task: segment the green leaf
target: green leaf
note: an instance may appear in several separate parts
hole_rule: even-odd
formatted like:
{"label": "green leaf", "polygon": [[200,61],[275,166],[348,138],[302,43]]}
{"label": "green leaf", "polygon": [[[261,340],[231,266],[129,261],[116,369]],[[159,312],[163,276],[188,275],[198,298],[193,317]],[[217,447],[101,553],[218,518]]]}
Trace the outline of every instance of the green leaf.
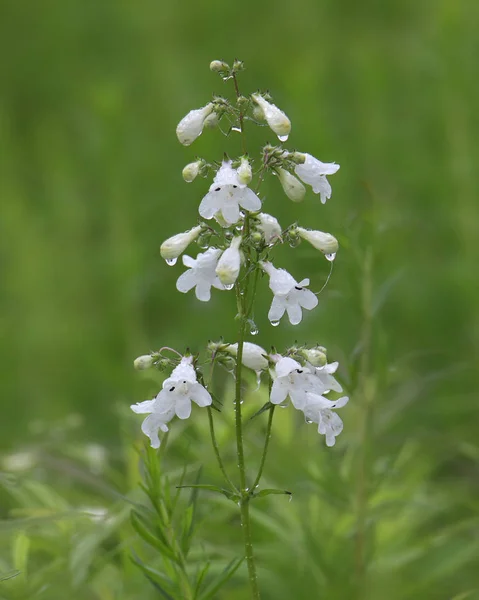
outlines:
{"label": "green leaf", "polygon": [[167,576],[153,568],[146,565],[136,556],[132,556],[131,559],[134,564],[137,565],[154,587],[160,591],[166,600],[175,600],[175,583],[168,578]]}
{"label": "green leaf", "polygon": [[214,597],[217,591],[232,577],[244,560],[244,557],[234,559],[227,565],[223,571],[208,587],[202,594],[200,597],[200,600],[207,600]]}
{"label": "green leaf", "polygon": [[270,495],[288,495],[292,498],[292,494],[290,491],[277,489],[264,489],[259,492],[252,495],[253,498],[259,498],[264,497]]}
{"label": "green leaf", "polygon": [[275,406],[270,402],[268,401],[255,413],[248,419],[247,423],[251,422],[254,419],[263,413],[273,408]]}
{"label": "green leaf", "polygon": [[140,537],[147,543],[159,551],[162,556],[165,556],[178,564],[178,559],[164,537],[159,530],[159,528],[154,526],[155,532],[151,531],[151,524],[146,521],[145,517],[133,509],[131,512],[131,524]]}
{"label": "green leaf", "polygon": [[22,530],[16,537],[14,541],[12,550],[13,558],[13,565],[15,569],[24,574],[26,573],[29,552],[30,546],[30,539]]}
{"label": "green leaf", "polygon": [[197,581],[195,588],[195,598],[197,598],[201,587],[205,577],[210,567],[211,562],[207,562],[204,567],[203,567],[199,573]]}
{"label": "green leaf", "polygon": [[191,488],[204,489],[208,491],[211,491],[223,494],[227,498],[236,502],[241,498],[238,495],[231,491],[214,485],[204,484],[187,485],[179,486],[176,487],[183,488]]}
{"label": "green leaf", "polygon": [[19,570],[12,570],[0,576],[0,582],[8,580],[17,576],[21,573],[20,572]]}

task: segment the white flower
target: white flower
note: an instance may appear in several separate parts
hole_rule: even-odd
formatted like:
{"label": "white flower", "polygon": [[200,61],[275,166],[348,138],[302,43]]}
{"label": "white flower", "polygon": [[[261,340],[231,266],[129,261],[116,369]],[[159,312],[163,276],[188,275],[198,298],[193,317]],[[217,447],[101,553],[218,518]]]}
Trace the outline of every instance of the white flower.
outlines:
{"label": "white flower", "polygon": [[291,123],[286,114],[273,104],[266,101],[263,97],[258,94],[253,94],[252,97],[253,101],[262,109],[264,116],[269,126],[276,135],[278,136],[279,140],[283,142],[287,140],[291,129]]}
{"label": "white flower", "polygon": [[181,120],[176,129],[177,136],[180,143],[186,146],[190,145],[196,138],[200,136],[203,130],[205,119],[213,112],[214,104],[209,103],[202,108],[193,110],[191,111]]}
{"label": "white flower", "polygon": [[243,157],[241,159],[240,165],[237,170],[237,174],[240,184],[248,185],[252,179],[252,171],[251,166],[247,158]]}
{"label": "white flower", "polygon": [[183,168],[182,172],[182,176],[185,182],[192,182],[198,175],[201,167],[204,161],[199,160],[188,164]]}
{"label": "white flower", "polygon": [[195,286],[195,293],[198,300],[205,301],[209,301],[211,294],[211,286],[221,290],[225,289],[215,272],[218,261],[221,254],[221,250],[213,248],[209,248],[206,252],[198,254],[196,260],[187,255],[183,255],[183,263],[188,269],[178,279],[176,285],[177,290],[185,294]]}
{"label": "white flower", "polygon": [[266,213],[259,213],[256,217],[259,221],[258,229],[262,232],[264,239],[266,244],[269,245],[273,243],[277,240],[281,240],[281,236],[282,230],[280,225],[276,218]]}
{"label": "white flower", "polygon": [[309,284],[309,279],[305,279],[298,283],[286,270],[275,268],[270,262],[262,262],[261,265],[270,278],[269,284],[274,296],[268,315],[269,320],[273,323],[277,323],[282,317],[286,310],[292,326],[300,323],[302,319],[302,309],[311,310],[317,306],[318,300],[315,294],[306,288]]}
{"label": "white flower", "polygon": [[276,171],[279,178],[281,184],[285,193],[292,201],[296,202],[300,202],[303,200],[306,190],[302,183],[293,175],[288,171],[282,168],[278,168]]}
{"label": "white flower", "polygon": [[305,159],[304,163],[296,165],[295,170],[296,173],[304,183],[312,186],[313,192],[320,195],[321,203],[325,204],[327,200],[331,197],[331,187],[325,175],[330,175],[335,173],[339,170],[340,165],[333,163],[324,163],[310,155],[306,153],[294,153],[298,156]]}
{"label": "white flower", "polygon": [[339,246],[337,239],[331,234],[315,230],[310,230],[298,227],[295,230],[299,236],[309,242],[314,247],[326,255],[334,258],[338,250]]}
{"label": "white flower", "polygon": [[170,264],[174,264],[174,260],[180,256],[188,246],[191,243],[198,237],[202,230],[202,226],[197,226],[188,231],[181,233],[175,235],[163,242],[160,248],[160,254],[166,261],[170,261]]}
{"label": "white flower", "polygon": [[134,361],[134,368],[137,370],[146,370],[150,368],[152,366],[153,362],[153,357],[150,355],[144,355],[137,357]]}
{"label": "white flower", "polygon": [[342,392],[343,388],[335,378],[333,375],[337,370],[339,364],[338,362],[328,363],[316,368],[311,362],[306,362],[305,366],[314,374],[321,384],[322,389],[321,394],[327,393],[332,390],[338,392]]}
{"label": "white flower", "polygon": [[241,264],[241,257],[239,249],[241,242],[241,237],[237,236],[232,240],[229,248],[224,251],[220,258],[216,267],[216,274],[223,285],[228,288],[231,288],[237,280],[240,270]]}
{"label": "white flower", "polygon": [[275,377],[271,391],[270,398],[271,403],[276,404],[282,403],[289,396],[295,408],[302,410],[308,399],[306,394],[315,392],[319,394],[324,393],[324,390],[321,381],[315,377],[314,373],[310,368],[301,366],[298,362],[289,357],[282,357],[275,365]]}
{"label": "white flower", "polygon": [[237,171],[231,167],[231,161],[223,161],[221,168],[219,169],[209,190],[202,200],[199,209],[199,214],[206,219],[210,219],[218,213],[228,226],[237,222],[240,217],[240,206],[248,211],[255,212],[261,209],[261,201],[253,191],[240,182]]}
{"label": "white flower", "polygon": [[335,401],[331,401],[318,394],[312,393],[307,393],[307,402],[303,409],[306,420],[310,422],[314,422],[318,424],[318,432],[326,436],[326,445],[329,447],[334,446],[336,437],[340,434],[343,429],[343,423],[340,417],[330,409],[336,408],[340,408],[346,405],[349,399],[348,397],[342,397]]}
{"label": "white flower", "polygon": [[[267,353],[263,348],[255,344],[248,342],[244,342],[243,346],[242,365],[255,371],[260,371],[268,368],[268,361],[266,357]],[[238,343],[227,345],[225,350],[236,357],[237,355]]]}
{"label": "white flower", "polygon": [[200,407],[212,405],[212,399],[209,393],[197,380],[196,373],[192,364],[192,357],[183,357],[180,363],[173,371],[170,377],[163,382],[163,388],[154,399],[132,405],[131,409],[136,413],[141,414],[150,413],[142,425],[142,430],[150,439],[152,448],[158,448],[160,444],[158,436],[159,428],[164,432],[168,431],[167,423],[176,415],[181,419],[187,419],[191,413],[191,402],[193,401]]}

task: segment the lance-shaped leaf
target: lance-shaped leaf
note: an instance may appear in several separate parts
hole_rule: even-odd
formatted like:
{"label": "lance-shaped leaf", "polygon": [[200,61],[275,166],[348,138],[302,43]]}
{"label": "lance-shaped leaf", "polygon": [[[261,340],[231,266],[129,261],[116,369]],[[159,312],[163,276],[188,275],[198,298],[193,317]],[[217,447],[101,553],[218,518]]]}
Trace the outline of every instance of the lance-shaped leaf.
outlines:
{"label": "lance-shaped leaf", "polygon": [[259,498],[264,497],[270,495],[287,495],[291,497],[292,497],[292,493],[290,491],[277,489],[264,489],[259,492],[252,495],[253,498]]}
{"label": "lance-shaped leaf", "polygon": [[236,558],[231,561],[225,568],[221,574],[212,582],[210,584],[204,592],[200,595],[199,600],[208,600],[214,597],[216,593],[234,574],[242,563],[245,558]]}
{"label": "lance-shaped leaf", "polygon": [[151,528],[151,523],[148,522],[143,515],[135,511],[131,511],[131,524],[140,537],[151,546],[159,551],[162,556],[165,556],[177,563],[178,559],[173,551],[169,546],[166,539],[159,530],[159,527],[155,527],[153,532]]}

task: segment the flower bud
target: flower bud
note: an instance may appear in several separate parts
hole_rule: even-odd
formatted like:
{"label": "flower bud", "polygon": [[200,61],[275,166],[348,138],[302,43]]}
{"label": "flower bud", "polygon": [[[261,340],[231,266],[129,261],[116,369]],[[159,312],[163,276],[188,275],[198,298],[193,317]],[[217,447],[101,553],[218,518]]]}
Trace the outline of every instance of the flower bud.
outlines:
{"label": "flower bud", "polygon": [[208,103],[205,107],[191,111],[181,120],[176,129],[177,136],[180,143],[186,146],[190,145],[196,138],[200,136],[203,130],[205,120],[213,111],[214,106],[213,103]]}
{"label": "flower bud", "polygon": [[220,73],[224,71],[228,71],[229,69],[229,65],[223,61],[219,60],[213,60],[210,64],[210,70],[213,72],[218,72]]}
{"label": "flower bud", "polygon": [[249,162],[247,158],[243,157],[242,156],[240,165],[237,170],[238,182],[239,180],[240,184],[247,185],[251,182],[252,178],[252,170]]}
{"label": "flower bud", "polygon": [[217,113],[216,112],[212,112],[211,114],[207,116],[204,122],[204,128],[209,129],[213,129],[217,127],[219,121],[219,117]]}
{"label": "flower bud", "polygon": [[[175,261],[184,251],[188,246],[191,243],[198,237],[202,230],[202,226],[199,225],[186,232],[180,233],[175,235],[163,242],[160,248],[160,255],[167,261]],[[174,265],[174,262],[170,263]]]}
{"label": "flower bud", "polygon": [[258,229],[263,233],[264,240],[267,245],[271,244],[277,240],[281,240],[281,236],[282,230],[280,225],[276,218],[266,213],[259,213],[256,217],[259,221]]}
{"label": "flower bud", "polygon": [[[268,368],[268,359],[264,356],[268,354],[263,348],[255,344],[248,342],[244,342],[243,346],[242,363],[245,367],[249,368],[255,371],[259,371]],[[227,346],[226,351],[236,357],[237,355],[238,344],[236,343]]]}
{"label": "flower bud", "polygon": [[198,175],[200,171],[203,161],[199,160],[188,164],[183,168],[182,173],[183,179],[188,183],[193,181]]}
{"label": "flower bud", "polygon": [[306,190],[302,183],[293,175],[281,167],[277,169],[277,173],[281,184],[285,193],[292,201],[296,202],[300,202],[303,200]]}
{"label": "flower bud", "polygon": [[260,105],[255,105],[253,108],[253,116],[255,120],[260,121],[264,121],[265,119],[265,115],[263,110]]}
{"label": "flower bud", "polygon": [[253,94],[252,97],[253,101],[262,109],[265,118],[269,126],[282,142],[287,141],[291,128],[291,122],[284,112],[274,105],[270,103],[258,94]]}
{"label": "flower bud", "polygon": [[302,349],[301,353],[308,362],[315,367],[322,367],[327,363],[326,348],[319,346],[309,349]]}
{"label": "flower bud", "polygon": [[294,230],[301,238],[309,242],[314,247],[319,250],[324,254],[329,256],[334,255],[337,253],[339,246],[338,242],[333,235],[319,231],[303,229],[304,228],[298,227]]}
{"label": "flower bud", "polygon": [[153,357],[150,355],[144,355],[137,357],[134,361],[134,368],[137,370],[146,370],[150,368],[152,366],[153,362]]}
{"label": "flower bud", "polygon": [[233,286],[237,279],[240,271],[241,261],[241,257],[239,249],[241,242],[241,237],[238,236],[233,239],[229,248],[224,251],[219,260],[215,271],[222,284],[229,289]]}

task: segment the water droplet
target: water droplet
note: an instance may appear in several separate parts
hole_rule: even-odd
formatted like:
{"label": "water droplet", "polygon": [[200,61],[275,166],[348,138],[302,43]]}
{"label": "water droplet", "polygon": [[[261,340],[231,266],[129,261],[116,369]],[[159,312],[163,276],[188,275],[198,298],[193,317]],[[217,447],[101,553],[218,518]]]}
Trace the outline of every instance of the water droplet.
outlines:
{"label": "water droplet", "polygon": [[261,382],[261,377],[262,371],[256,371],[256,387],[254,391],[255,392],[259,390]]}
{"label": "water droplet", "polygon": [[307,424],[312,424],[313,422],[311,419],[307,418],[305,420]]}
{"label": "water droplet", "polygon": [[336,256],[336,253],[329,253],[331,254],[326,254],[325,257],[328,261],[334,261]]}
{"label": "water droplet", "polygon": [[234,285],[235,284],[227,284],[227,285],[225,284],[224,286],[225,290],[229,290],[233,289]]}
{"label": "water droplet", "polygon": [[241,133],[241,128],[236,127],[232,127],[231,130],[232,131],[233,131]]}
{"label": "water droplet", "polygon": [[251,319],[247,322],[249,322],[250,330],[250,334],[254,336],[258,334],[259,332],[259,330],[255,322]]}
{"label": "water droplet", "polygon": [[289,497],[288,501],[291,502],[293,498],[292,494],[290,494]]}
{"label": "water droplet", "polygon": [[301,239],[298,237],[289,237],[288,242],[291,248],[295,248],[298,247],[301,242]]}
{"label": "water droplet", "polygon": [[176,258],[166,259],[166,264],[169,266],[174,266],[177,262],[177,258],[175,257]]}
{"label": "water droplet", "polygon": [[243,225],[239,225],[234,228],[239,232],[243,230]]}
{"label": "water droplet", "polygon": [[279,325],[280,321],[279,320],[277,321],[271,321],[271,325],[274,327],[277,327]]}
{"label": "water droplet", "polygon": [[289,134],[288,135],[278,136],[278,139],[282,142],[284,142],[288,140]]}

